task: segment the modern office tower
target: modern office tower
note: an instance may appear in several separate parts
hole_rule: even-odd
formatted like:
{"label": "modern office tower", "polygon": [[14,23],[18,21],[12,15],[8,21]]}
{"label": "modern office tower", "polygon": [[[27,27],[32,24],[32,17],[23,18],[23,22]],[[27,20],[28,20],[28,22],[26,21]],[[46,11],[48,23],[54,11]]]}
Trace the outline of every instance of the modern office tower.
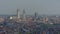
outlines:
{"label": "modern office tower", "polygon": [[17,18],[20,19],[20,9],[17,9]]}
{"label": "modern office tower", "polygon": [[23,13],[23,21],[26,21],[26,12],[24,8]]}

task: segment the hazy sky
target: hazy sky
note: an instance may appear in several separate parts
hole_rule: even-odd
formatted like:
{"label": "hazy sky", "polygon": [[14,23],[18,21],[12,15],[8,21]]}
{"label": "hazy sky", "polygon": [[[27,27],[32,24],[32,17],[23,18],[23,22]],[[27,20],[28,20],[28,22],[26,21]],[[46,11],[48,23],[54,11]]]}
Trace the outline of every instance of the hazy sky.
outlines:
{"label": "hazy sky", "polygon": [[60,0],[0,0],[0,14],[4,14],[2,15],[9,14],[16,14],[17,8],[20,8],[21,15],[23,10],[25,7],[27,14],[34,14],[34,12],[38,12],[40,14],[60,14]]}

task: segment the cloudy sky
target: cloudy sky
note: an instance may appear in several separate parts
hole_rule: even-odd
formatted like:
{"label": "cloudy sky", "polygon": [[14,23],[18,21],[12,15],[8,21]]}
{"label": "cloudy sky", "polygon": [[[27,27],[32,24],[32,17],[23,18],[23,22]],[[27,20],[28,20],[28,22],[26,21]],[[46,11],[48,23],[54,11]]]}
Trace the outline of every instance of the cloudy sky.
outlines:
{"label": "cloudy sky", "polygon": [[8,13],[8,15],[12,14],[16,14],[17,8],[20,8],[20,14],[22,14],[24,7],[28,15],[29,14],[34,14],[34,12],[38,12],[38,14],[46,14],[53,15],[51,14],[57,15],[58,14],[59,16],[60,12],[60,0],[0,0],[0,15],[7,15]]}

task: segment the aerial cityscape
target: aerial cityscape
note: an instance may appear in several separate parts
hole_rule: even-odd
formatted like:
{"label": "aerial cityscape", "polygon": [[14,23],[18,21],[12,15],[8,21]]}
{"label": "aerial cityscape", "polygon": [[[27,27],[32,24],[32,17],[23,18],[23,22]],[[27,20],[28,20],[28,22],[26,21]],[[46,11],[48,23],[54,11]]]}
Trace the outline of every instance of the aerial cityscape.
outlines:
{"label": "aerial cityscape", "polygon": [[4,16],[0,16],[0,34],[60,34],[60,16],[53,16],[41,15],[43,16],[38,15],[38,14],[39,13],[35,12],[34,16],[30,16],[26,15],[26,12],[24,8],[23,13],[23,15],[20,15],[20,9],[17,9],[16,13],[17,11],[17,15]]}
{"label": "aerial cityscape", "polygon": [[60,34],[60,0],[0,0],[0,34]]}

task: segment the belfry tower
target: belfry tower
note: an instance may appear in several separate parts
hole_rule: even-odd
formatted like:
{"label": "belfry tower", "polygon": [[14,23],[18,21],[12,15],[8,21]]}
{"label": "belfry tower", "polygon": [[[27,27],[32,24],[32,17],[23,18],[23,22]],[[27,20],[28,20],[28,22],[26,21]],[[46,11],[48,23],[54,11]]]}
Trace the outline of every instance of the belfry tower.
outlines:
{"label": "belfry tower", "polygon": [[23,21],[26,21],[26,12],[24,8],[23,13]]}
{"label": "belfry tower", "polygon": [[17,18],[20,19],[20,9],[17,9]]}

